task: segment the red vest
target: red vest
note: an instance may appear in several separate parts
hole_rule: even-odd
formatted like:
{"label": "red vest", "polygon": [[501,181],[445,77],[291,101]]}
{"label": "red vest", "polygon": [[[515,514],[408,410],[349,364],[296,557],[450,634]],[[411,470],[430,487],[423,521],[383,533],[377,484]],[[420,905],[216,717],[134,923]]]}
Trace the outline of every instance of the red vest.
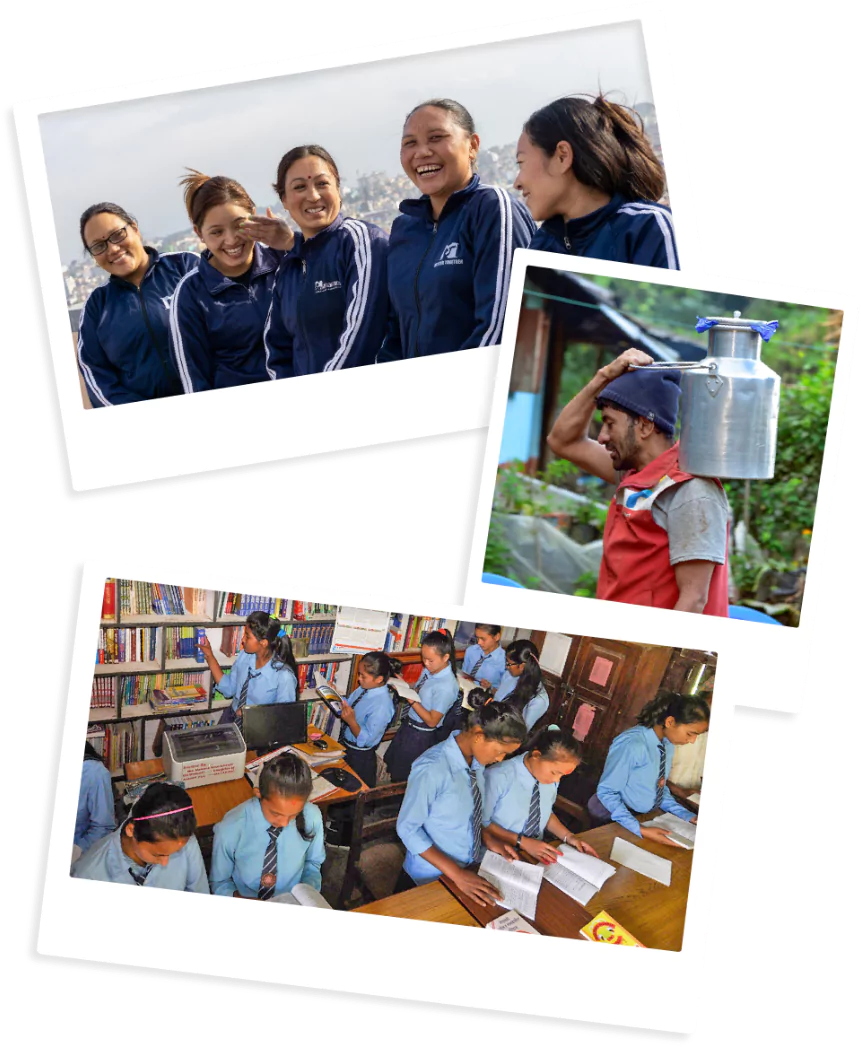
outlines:
{"label": "red vest", "polygon": [[[669,535],[654,520],[651,510],[655,498],[670,486],[693,479],[692,475],[679,470],[677,443],[639,471],[630,471],[624,475],[608,511],[603,540],[603,553],[597,589],[598,598],[644,606],[673,608],[680,597],[674,571],[669,559]],[[728,592],[729,522],[727,528],[727,548],[724,565],[715,564],[704,614],[728,617]]]}

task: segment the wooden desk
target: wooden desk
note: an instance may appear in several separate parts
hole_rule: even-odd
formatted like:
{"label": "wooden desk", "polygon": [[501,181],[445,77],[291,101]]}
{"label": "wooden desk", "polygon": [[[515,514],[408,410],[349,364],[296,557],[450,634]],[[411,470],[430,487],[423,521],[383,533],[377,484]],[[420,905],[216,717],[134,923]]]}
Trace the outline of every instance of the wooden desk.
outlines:
{"label": "wooden desk", "polygon": [[[209,830],[222,819],[229,811],[252,797],[253,791],[248,779],[244,777],[228,782],[221,782],[190,788],[188,793],[193,805],[199,832]],[[338,789],[314,802],[323,810],[330,804],[342,802],[354,798],[360,792],[368,792],[368,787],[343,760],[324,765],[328,767],[341,767],[359,779],[362,788],[353,792]],[[129,781],[149,775],[164,773],[163,759],[154,758],[125,764],[125,777]],[[249,762],[256,758],[256,753],[250,750],[246,755]],[[316,772],[323,768],[317,767]]]}
{"label": "wooden desk", "polygon": [[483,926],[438,880],[433,882],[356,908],[353,912],[362,912],[416,920],[475,927]]}
{"label": "wooden desk", "polygon": [[[576,835],[595,849],[601,859],[613,865],[617,871],[584,908],[546,880],[540,888],[535,919],[531,923],[542,933],[557,937],[580,938],[579,930],[604,909],[647,947],[678,951],[682,944],[693,851],[655,843],[635,836],[614,822]],[[609,859],[613,841],[617,836],[672,861],[671,885],[667,887]],[[453,895],[484,926],[507,911],[497,906],[482,906],[463,895],[445,875],[441,881]]]}

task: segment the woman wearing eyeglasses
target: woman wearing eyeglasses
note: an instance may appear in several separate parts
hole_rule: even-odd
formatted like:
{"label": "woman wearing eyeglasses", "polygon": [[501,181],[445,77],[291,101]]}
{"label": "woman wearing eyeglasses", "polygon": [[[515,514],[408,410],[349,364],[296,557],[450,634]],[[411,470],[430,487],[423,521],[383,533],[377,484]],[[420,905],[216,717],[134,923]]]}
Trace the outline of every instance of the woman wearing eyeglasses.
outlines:
{"label": "woman wearing eyeglasses", "polygon": [[170,349],[168,327],[170,300],[180,280],[200,263],[198,256],[190,252],[164,253],[143,245],[135,218],[115,203],[102,202],[89,207],[80,217],[80,234],[85,248],[111,279],[93,291],[85,304],[79,327],[77,350],[79,367],[93,407],[108,406],[182,394],[183,390]]}

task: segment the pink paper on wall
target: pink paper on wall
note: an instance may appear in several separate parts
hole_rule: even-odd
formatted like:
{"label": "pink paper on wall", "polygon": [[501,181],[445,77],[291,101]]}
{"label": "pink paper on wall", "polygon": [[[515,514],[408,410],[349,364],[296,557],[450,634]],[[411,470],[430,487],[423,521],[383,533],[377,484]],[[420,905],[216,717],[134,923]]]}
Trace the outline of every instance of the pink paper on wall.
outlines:
{"label": "pink paper on wall", "polygon": [[595,708],[585,703],[580,706],[575,716],[572,727],[573,734],[578,741],[584,741],[591,727],[595,714]]}
{"label": "pink paper on wall", "polygon": [[589,676],[589,682],[593,682],[600,686],[606,685],[613,667],[613,662],[608,659],[601,657],[596,657]]}

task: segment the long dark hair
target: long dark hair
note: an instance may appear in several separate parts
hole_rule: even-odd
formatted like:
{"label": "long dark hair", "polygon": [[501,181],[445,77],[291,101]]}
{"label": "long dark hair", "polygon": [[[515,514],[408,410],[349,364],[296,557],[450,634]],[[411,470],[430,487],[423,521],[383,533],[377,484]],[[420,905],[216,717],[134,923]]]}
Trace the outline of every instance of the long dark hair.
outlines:
{"label": "long dark hair", "polygon": [[445,654],[449,654],[449,667],[457,679],[456,650],[453,636],[448,629],[442,629],[428,633],[421,641],[421,646],[427,646],[431,648],[441,655]]}
{"label": "long dark hair", "polygon": [[191,837],[195,831],[197,824],[188,793],[182,787],[162,782],[154,782],[144,791],[132,807],[123,826],[132,822],[135,840],[148,843],[154,843],[161,839],[177,840]]}
{"label": "long dark hair", "polygon": [[609,101],[601,94],[594,96],[569,96],[558,99],[534,112],[525,123],[523,129],[531,141],[549,157],[553,156],[560,141],[567,141],[573,150],[572,173],[580,183],[599,190],[611,196],[618,193],[628,200],[641,199],[657,201],[662,197],[666,185],[664,170],[645,134],[640,116],[633,109]]}
{"label": "long dark hair", "polygon": [[[303,799],[306,803],[312,791],[312,779],[310,769],[306,763],[293,753],[284,753],[266,763],[261,773],[258,788],[264,800],[274,794],[289,799]],[[306,828],[303,809],[296,816],[296,827],[303,840],[308,841],[312,840],[315,834]]]}
{"label": "long dark hair", "polygon": [[120,218],[127,224],[136,226],[136,221],[134,217],[123,208],[114,203],[108,202],[102,202],[89,206],[80,217],[79,233],[85,250],[89,254],[89,248],[84,233],[86,225],[90,219],[98,214],[104,213],[108,213]]}
{"label": "long dark hair", "polygon": [[537,750],[542,758],[553,761],[560,761],[566,759],[572,759],[580,761],[582,757],[582,747],[576,739],[570,729],[551,725],[541,729],[525,741],[523,748],[527,754]]}
{"label": "long dark hair", "polygon": [[467,721],[467,728],[479,727],[490,741],[504,742],[516,741],[521,745],[526,739],[528,731],[520,711],[506,700],[501,702],[491,702],[483,704],[470,712]]}
{"label": "long dark hair", "polygon": [[537,694],[543,683],[543,679],[539,661],[539,652],[537,647],[530,639],[514,640],[506,649],[506,653],[509,659],[517,664],[523,664],[523,669],[512,692],[505,698],[510,702],[522,712],[528,704]]}
{"label": "long dark hair", "polygon": [[103,758],[89,741],[85,741],[84,761],[97,761],[104,764]]}
{"label": "long dark hair", "polygon": [[290,167],[298,160],[313,156],[322,160],[330,169],[335,179],[336,185],[340,191],[340,175],[336,164],[330,153],[320,145],[314,144],[309,144],[292,148],[282,156],[277,169],[276,180],[272,187],[280,200],[283,198],[286,186],[286,178]]}
{"label": "long dark hair", "polygon": [[290,638],[284,630],[284,625],[277,619],[263,611],[255,611],[248,616],[246,623],[253,636],[259,641],[266,640],[269,646],[272,667],[277,671],[282,670],[285,666],[291,670],[295,676],[298,684],[299,673]]}
{"label": "long dark hair", "polygon": [[637,723],[646,727],[663,726],[670,715],[677,723],[688,724],[710,720],[710,708],[704,697],[693,695],[686,695],[666,690],[660,690],[652,701],[646,704],[637,716]]}
{"label": "long dark hair", "polygon": [[393,677],[402,675],[403,668],[400,662],[382,651],[371,651],[362,656],[359,662],[366,666],[368,672],[375,676],[382,676],[386,682]]}

